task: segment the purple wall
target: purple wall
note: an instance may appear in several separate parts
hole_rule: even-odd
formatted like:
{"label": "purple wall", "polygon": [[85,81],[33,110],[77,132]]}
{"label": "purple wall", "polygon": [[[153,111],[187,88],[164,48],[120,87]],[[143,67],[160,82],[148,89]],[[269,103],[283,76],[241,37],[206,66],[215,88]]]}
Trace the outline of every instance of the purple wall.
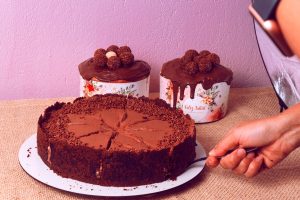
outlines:
{"label": "purple wall", "polygon": [[222,64],[231,68],[234,73],[233,87],[240,87],[263,86],[269,85],[269,81],[264,70],[255,39],[255,35],[251,18],[247,10],[250,0],[213,1],[209,0],[179,1],[166,0],[162,1],[156,0],[144,0],[138,1],[134,0],[88,1],[66,1],[30,0],[24,0],[0,1],[0,99],[41,98],[65,96],[79,96],[79,75],[76,66],[83,60],[91,56],[96,48],[105,47],[111,44],[128,44],[133,50],[135,57],[149,62],[152,67],[151,91],[159,91],[159,73],[161,65],[166,61],[182,55],[186,49],[194,48],[199,50],[208,49],[220,55]]}

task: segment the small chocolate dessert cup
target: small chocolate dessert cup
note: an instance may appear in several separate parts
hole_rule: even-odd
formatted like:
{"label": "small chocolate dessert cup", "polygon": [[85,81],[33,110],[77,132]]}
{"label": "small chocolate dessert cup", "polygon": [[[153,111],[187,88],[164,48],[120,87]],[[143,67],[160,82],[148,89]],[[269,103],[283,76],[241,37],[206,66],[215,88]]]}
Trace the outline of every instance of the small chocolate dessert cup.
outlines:
{"label": "small chocolate dessert cup", "polygon": [[128,95],[137,97],[142,96],[149,97],[149,87],[150,71],[151,69],[148,63],[139,60],[135,60],[130,48],[126,46],[120,47],[114,46],[116,45],[112,45],[106,49],[99,49],[95,51],[94,56],[83,62],[79,66],[79,71],[81,76],[80,81],[80,96],[84,96],[88,97],[92,96],[96,94],[105,94],[109,93],[116,94]]}
{"label": "small chocolate dessert cup", "polygon": [[198,52],[194,50],[188,50],[182,58],[178,58],[165,63],[162,67],[160,75],[160,98],[164,100],[173,107],[182,109],[185,114],[189,114],[196,123],[204,123],[216,121],[222,119],[225,115],[227,111],[227,105],[231,81],[232,81],[233,74],[231,70],[221,65],[219,57],[215,54],[208,51],[204,51]]}

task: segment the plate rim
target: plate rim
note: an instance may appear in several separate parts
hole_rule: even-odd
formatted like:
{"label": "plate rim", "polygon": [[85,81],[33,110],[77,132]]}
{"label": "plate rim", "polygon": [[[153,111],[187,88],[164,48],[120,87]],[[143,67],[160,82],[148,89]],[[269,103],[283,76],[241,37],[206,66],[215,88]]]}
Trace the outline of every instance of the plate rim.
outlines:
{"label": "plate rim", "polygon": [[[37,135],[35,132],[34,134],[25,139],[21,145],[19,150],[18,155],[19,164],[23,170],[32,178],[45,185],[63,191],[75,194],[85,195],[99,197],[128,197],[148,195],[158,193],[176,188],[185,184],[189,182],[199,175],[203,170],[205,166],[205,161],[201,161],[193,164],[188,167],[186,171],[185,171],[176,178],[176,180],[171,180],[169,179],[162,182],[148,184],[144,185],[119,187],[111,186],[105,186],[88,183],[69,178],[65,178],[58,175],[45,164],[37,154],[37,147],[36,141]],[[69,181],[76,185],[80,184],[98,188],[100,191],[103,190],[115,189],[122,190],[122,194],[116,195],[113,193],[109,195],[105,194],[96,193],[92,191],[78,191],[64,188],[54,184],[48,182],[42,178],[38,178],[34,173],[29,172],[29,169],[27,169],[25,161],[22,159],[25,159],[24,155],[27,153],[27,159],[28,157],[28,150],[27,146],[31,144],[30,142],[34,142],[33,147],[30,148],[36,152],[36,157],[32,156],[32,152],[29,153],[30,157],[34,157],[37,161],[41,161],[43,166],[41,167],[46,167],[51,176],[57,177],[65,182]],[[178,183],[173,186],[165,187],[161,189],[156,189],[162,184],[167,184],[168,182],[173,183],[178,181],[178,178],[183,178],[181,177],[187,174],[190,169],[195,167],[198,169],[193,175],[180,183]],[[205,150],[201,144],[197,139],[196,141],[196,154],[203,154],[205,157],[207,155]],[[142,192],[135,194],[135,191],[139,191],[139,187],[141,188],[140,190],[150,190],[146,192]]]}

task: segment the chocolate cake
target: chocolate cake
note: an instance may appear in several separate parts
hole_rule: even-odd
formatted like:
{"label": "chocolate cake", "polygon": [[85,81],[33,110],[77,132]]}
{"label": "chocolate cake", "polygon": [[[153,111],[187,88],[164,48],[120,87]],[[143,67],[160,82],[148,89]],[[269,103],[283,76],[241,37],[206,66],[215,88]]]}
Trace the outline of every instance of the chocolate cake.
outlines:
{"label": "chocolate cake", "polygon": [[230,86],[232,80],[233,74],[231,70],[221,65],[219,56],[206,50],[198,52],[192,49],[185,52],[185,53],[182,57],[171,60],[163,64],[160,75],[160,98],[164,100],[175,108],[178,108],[182,110],[184,114],[188,114],[196,123],[204,123],[216,121],[222,119],[226,114],[228,106],[228,101]]}
{"label": "chocolate cake", "polygon": [[225,82],[230,85],[233,75],[232,71],[224,66],[220,65],[220,60],[219,56],[206,50],[204,50],[198,53],[196,50],[191,49],[191,50],[186,51],[183,57],[174,59],[165,63],[162,67],[161,71],[161,75],[165,78],[170,79],[172,83],[173,93],[173,107],[176,107],[178,91],[180,100],[183,100],[184,96],[184,91],[187,86],[191,87],[190,88],[190,98],[194,99],[195,94],[195,90],[198,84],[202,84],[203,89],[206,90],[210,89],[214,84],[218,83]]}
{"label": "chocolate cake", "polygon": [[[93,57],[88,59],[83,62],[78,66],[81,77],[81,92],[82,96],[91,96],[95,94],[99,94],[114,93],[122,94],[136,96],[148,96],[149,90],[149,77],[151,68],[150,68],[149,64],[144,61],[140,60],[136,60],[131,50],[128,46],[123,46],[119,47],[115,45],[111,45],[106,49],[101,48],[96,50]],[[110,83],[119,83],[118,86],[109,84]],[[119,90],[121,91],[114,91]],[[132,91],[137,90],[134,92]]]}
{"label": "chocolate cake", "polygon": [[159,99],[151,100],[145,97],[138,98],[112,94],[96,95],[89,98],[79,97],[71,103],[57,103],[47,108],[38,121],[37,142],[38,153],[46,165],[58,175],[90,183],[109,186],[132,186],[153,183],[175,178],[186,170],[195,157],[195,129],[194,122],[188,115],[184,115],[181,111],[172,109],[165,101]]}

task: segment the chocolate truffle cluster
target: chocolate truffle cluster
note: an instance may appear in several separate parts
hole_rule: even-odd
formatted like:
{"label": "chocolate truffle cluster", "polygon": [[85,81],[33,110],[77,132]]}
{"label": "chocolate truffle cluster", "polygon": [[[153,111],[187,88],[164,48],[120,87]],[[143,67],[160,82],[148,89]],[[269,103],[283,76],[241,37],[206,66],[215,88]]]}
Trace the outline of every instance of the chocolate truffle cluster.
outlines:
{"label": "chocolate truffle cluster", "polygon": [[184,56],[181,58],[181,62],[182,66],[181,65],[182,70],[191,75],[194,75],[198,73],[208,73],[218,64],[220,64],[220,59],[218,55],[214,53],[212,53],[206,50],[200,51],[199,53],[195,50],[190,50],[186,51]]}
{"label": "chocolate truffle cluster", "polygon": [[102,68],[107,68],[111,70],[115,70],[121,67],[123,67],[130,66],[134,61],[134,56],[131,51],[131,49],[127,46],[123,46],[119,47],[115,45],[110,45],[106,50],[102,48],[96,50],[94,54],[93,60],[96,64],[98,66]]}

